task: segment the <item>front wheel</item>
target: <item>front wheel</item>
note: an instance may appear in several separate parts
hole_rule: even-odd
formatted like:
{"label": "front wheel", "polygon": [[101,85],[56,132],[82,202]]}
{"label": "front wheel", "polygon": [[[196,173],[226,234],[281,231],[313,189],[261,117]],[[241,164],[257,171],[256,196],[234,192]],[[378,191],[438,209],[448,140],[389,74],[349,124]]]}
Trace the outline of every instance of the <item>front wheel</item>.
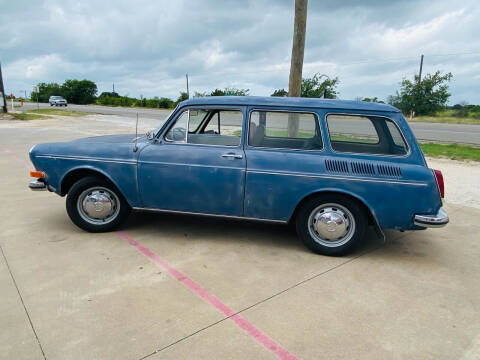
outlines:
{"label": "front wheel", "polygon": [[127,218],[130,211],[130,207],[123,197],[111,183],[103,179],[95,177],[85,177],[76,182],[69,191],[66,202],[66,208],[69,216],[73,223],[82,229],[91,232],[105,232],[114,230],[122,224]]}
{"label": "front wheel", "polygon": [[367,222],[367,218],[365,212],[359,203],[347,197],[340,195],[327,194],[318,196],[307,200],[300,209],[296,218],[296,226],[297,234],[308,248],[316,253],[327,255],[339,256],[347,253],[354,249],[363,238],[365,233]]}

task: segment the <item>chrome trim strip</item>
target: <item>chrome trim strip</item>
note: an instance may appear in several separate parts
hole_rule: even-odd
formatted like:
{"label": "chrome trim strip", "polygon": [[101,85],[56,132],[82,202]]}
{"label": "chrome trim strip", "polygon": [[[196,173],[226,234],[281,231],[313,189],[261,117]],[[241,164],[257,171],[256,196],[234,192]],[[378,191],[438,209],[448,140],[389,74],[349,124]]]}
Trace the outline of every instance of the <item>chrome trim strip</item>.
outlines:
{"label": "chrome trim strip", "polygon": [[264,222],[280,223],[283,224],[287,223],[289,221],[257,218],[251,217],[236,216],[206,213],[193,212],[185,211],[173,210],[163,209],[151,208],[133,207],[134,210],[141,211],[149,211],[153,212],[172,213],[177,214],[194,215],[212,217],[226,218],[230,219],[249,220]]}
{"label": "chrome trim strip", "polygon": [[[381,115],[369,114],[363,113],[345,113],[329,112],[324,115],[325,122],[327,129],[327,134],[328,144],[330,149],[333,153],[342,154],[356,155],[369,156],[378,156],[390,158],[408,158],[411,154],[411,147],[401,129],[393,118],[387,116]],[[404,142],[407,147],[408,152],[404,155],[384,154],[368,153],[364,153],[346,152],[334,150],[331,143],[329,126],[328,125],[328,115],[344,115],[370,117],[379,117],[384,118],[390,121],[394,124],[401,135]]]}
{"label": "chrome trim strip", "polygon": [[166,162],[146,161],[145,161],[139,161],[138,164],[143,164],[164,165],[170,165],[177,166],[194,167],[215,168],[228,169],[239,170],[246,171],[245,167],[241,166],[237,166],[237,167],[233,166],[211,165],[196,164],[184,163]]}
{"label": "chrome trim strip", "polygon": [[440,208],[437,214],[433,215],[415,214],[414,217],[414,224],[418,226],[430,228],[436,228],[445,226],[449,222],[449,218],[446,212],[443,208]]}
{"label": "chrome trim strip", "polygon": [[308,174],[292,173],[282,172],[278,172],[255,170],[248,170],[247,168],[247,173],[264,174],[278,175],[291,176],[303,177],[314,178],[321,178],[343,180],[349,180],[371,182],[390,183],[407,185],[418,186],[428,186],[428,184],[419,182],[399,181],[394,181],[394,179],[391,179],[392,181],[383,180],[379,179],[369,179],[350,176],[332,176],[328,175]]}
{"label": "chrome trim strip", "polygon": [[132,160],[132,161],[116,159],[112,159],[92,158],[80,157],[70,156],[66,156],[46,155],[38,155],[34,157],[41,158],[61,159],[66,160],[79,160],[88,161],[101,162],[105,162],[118,163],[135,165],[137,162]]}
{"label": "chrome trim strip", "polygon": [[[308,152],[319,153],[324,151],[326,147],[324,141],[323,137],[323,133],[320,120],[320,117],[317,112],[305,110],[306,111],[296,110],[270,109],[260,108],[256,107],[252,107],[248,113],[247,119],[246,138],[246,148],[256,149],[279,150],[289,151],[304,152]],[[255,111],[274,112],[293,113],[310,114],[314,115],[315,123],[318,127],[320,133],[319,136],[322,141],[322,149],[310,149],[284,148],[277,148],[269,147],[253,146],[249,144],[249,129],[251,121],[251,114]]]}

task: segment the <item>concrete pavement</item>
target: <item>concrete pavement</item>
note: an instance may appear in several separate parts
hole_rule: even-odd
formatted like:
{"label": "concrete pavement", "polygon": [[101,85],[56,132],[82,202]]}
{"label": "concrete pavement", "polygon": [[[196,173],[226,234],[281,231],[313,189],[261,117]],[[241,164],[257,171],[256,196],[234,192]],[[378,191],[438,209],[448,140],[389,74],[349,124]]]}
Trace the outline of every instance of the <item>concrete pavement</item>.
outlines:
{"label": "concrete pavement", "polygon": [[[410,125],[417,139],[421,140],[451,143],[458,143],[480,145],[480,126],[476,125],[456,124],[426,123],[411,122]],[[67,109],[109,115],[113,115],[120,117],[129,118],[127,121],[134,124],[135,118],[138,112],[140,121],[154,128],[159,124],[159,120],[164,120],[172,110],[158,109],[132,108],[100,106],[96,105],[69,105]],[[24,109],[35,109],[38,105],[35,103],[24,103]],[[49,108],[50,104],[40,103],[40,108]],[[59,107],[55,109],[66,109]]]}
{"label": "concrete pavement", "polygon": [[[133,215],[123,231],[243,317],[247,322],[299,359],[478,359],[480,355],[480,288],[478,284],[480,244],[478,239],[480,210],[446,204],[452,222],[445,228],[416,232],[387,232],[387,243],[381,243],[371,231],[362,249],[347,257],[337,258],[314,255],[304,248],[290,228],[284,226],[175,215],[139,213]],[[27,189],[27,169],[21,160],[28,160],[28,150],[34,143],[72,139],[85,135],[132,131],[108,121],[83,121],[65,118],[26,122],[16,121],[0,122],[0,196],[0,243],[4,256],[0,256],[0,354],[6,359],[180,359],[274,359],[275,355],[192,290],[115,233],[91,234],[81,231],[71,223],[65,211],[65,199],[46,192],[32,192]]]}

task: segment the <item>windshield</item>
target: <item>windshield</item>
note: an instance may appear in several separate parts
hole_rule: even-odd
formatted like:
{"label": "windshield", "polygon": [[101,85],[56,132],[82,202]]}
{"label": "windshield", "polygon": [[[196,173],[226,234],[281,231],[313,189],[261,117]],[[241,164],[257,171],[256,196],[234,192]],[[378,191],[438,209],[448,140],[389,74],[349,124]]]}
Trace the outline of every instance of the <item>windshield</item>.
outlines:
{"label": "windshield", "polygon": [[[160,120],[160,122],[158,126],[154,129],[152,133],[152,137],[156,137],[163,126],[170,118],[174,112],[175,112],[176,108],[170,112],[163,120]],[[150,134],[150,131],[149,132]]]}

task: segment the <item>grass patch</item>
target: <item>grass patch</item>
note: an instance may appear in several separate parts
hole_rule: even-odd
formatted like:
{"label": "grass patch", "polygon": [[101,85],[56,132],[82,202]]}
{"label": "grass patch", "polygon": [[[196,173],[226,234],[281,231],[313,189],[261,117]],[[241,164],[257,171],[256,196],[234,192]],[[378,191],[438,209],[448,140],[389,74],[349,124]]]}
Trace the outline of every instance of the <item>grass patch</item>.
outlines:
{"label": "grass patch", "polygon": [[463,117],[443,116],[416,116],[410,121],[409,117],[405,118],[410,122],[418,122],[439,123],[462,124],[467,124],[480,125],[480,119],[475,118],[471,117]]}
{"label": "grass patch", "polygon": [[[265,135],[265,136],[270,137],[280,137],[284,138],[288,137],[288,135],[287,130],[283,130],[267,129]],[[304,132],[300,131],[297,135],[296,138],[310,139],[311,138],[315,136],[315,132]],[[232,135],[239,136],[241,135],[241,130],[236,130],[232,132]]]}
{"label": "grass patch", "polygon": [[329,138],[333,141],[353,142],[357,143],[361,143],[378,144],[379,141],[378,138],[363,136],[345,135],[332,133]]}
{"label": "grass patch", "polygon": [[47,115],[71,116],[82,116],[89,115],[89,113],[77,111],[52,108],[48,108],[44,109],[41,109],[29,110],[28,113],[42,114]]}
{"label": "grass patch", "polygon": [[453,144],[446,145],[434,143],[420,143],[420,146],[425,155],[428,156],[440,158],[447,158],[457,160],[467,160],[480,161],[480,147],[467,146],[463,145]]}
{"label": "grass patch", "polygon": [[10,114],[14,119],[19,120],[33,120],[42,118],[43,119],[47,117],[40,115],[36,114],[32,114],[21,112],[23,113],[10,113]]}

